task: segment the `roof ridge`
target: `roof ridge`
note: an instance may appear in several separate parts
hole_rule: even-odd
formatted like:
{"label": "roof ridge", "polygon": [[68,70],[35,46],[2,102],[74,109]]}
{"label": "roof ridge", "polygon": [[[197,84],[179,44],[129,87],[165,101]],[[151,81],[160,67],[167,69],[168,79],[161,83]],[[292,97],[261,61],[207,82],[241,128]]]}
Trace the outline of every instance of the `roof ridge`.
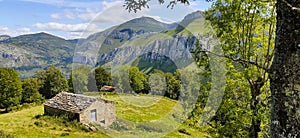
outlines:
{"label": "roof ridge", "polygon": [[[78,113],[87,108],[93,103],[99,99],[96,97],[83,95],[81,94],[77,94],[65,92],[61,92],[54,97],[47,101],[44,105],[62,110],[68,111],[71,112]],[[101,100],[105,102],[107,101],[103,100]]]}

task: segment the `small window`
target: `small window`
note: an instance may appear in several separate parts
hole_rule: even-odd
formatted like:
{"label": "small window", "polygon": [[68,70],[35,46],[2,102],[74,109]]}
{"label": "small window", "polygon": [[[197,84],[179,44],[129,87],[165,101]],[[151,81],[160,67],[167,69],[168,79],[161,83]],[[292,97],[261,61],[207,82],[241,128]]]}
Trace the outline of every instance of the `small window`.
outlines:
{"label": "small window", "polygon": [[91,122],[93,122],[97,121],[97,114],[96,109],[92,110],[91,111]]}

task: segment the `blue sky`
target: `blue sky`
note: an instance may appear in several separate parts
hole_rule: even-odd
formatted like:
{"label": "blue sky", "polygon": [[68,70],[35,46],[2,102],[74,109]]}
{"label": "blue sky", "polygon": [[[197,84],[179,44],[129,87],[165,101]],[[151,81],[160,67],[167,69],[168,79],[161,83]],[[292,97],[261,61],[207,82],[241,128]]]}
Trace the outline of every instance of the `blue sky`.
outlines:
{"label": "blue sky", "polygon": [[173,10],[166,8],[167,4],[161,5],[158,4],[157,0],[151,0],[150,5],[150,9],[145,9],[136,13],[128,13],[123,6],[124,0],[0,0],[0,35],[7,34],[5,35],[15,36],[32,33],[45,32],[49,33],[68,39],[83,37],[85,37],[93,33],[101,31],[129,20],[135,18],[143,16],[150,16],[160,21],[169,23],[182,20],[185,15],[194,11],[207,9],[212,4],[201,0],[192,1],[190,6],[180,5],[176,5]]}

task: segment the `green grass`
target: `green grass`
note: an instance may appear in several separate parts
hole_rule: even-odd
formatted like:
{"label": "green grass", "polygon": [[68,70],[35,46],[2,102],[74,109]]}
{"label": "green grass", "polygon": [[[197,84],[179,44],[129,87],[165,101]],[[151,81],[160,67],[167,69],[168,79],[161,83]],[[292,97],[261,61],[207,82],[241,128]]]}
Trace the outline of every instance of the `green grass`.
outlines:
{"label": "green grass", "polygon": [[186,26],[184,30],[179,33],[182,34],[190,33],[194,34],[204,33],[208,31],[209,31],[209,27],[206,25],[205,20],[206,19],[197,19],[195,20]]}
{"label": "green grass", "polygon": [[[114,127],[114,129],[106,130],[106,133],[114,137],[129,137],[127,138],[136,137],[150,137],[148,138],[157,137],[198,137],[207,137],[206,133],[189,127],[186,125],[182,124],[181,115],[183,111],[181,105],[178,101],[169,99],[165,97],[145,95],[140,95],[136,96],[119,94],[112,95],[108,93],[103,93],[92,92],[84,94],[94,96],[102,95],[107,99],[114,101],[116,104],[118,121],[117,127]],[[191,134],[190,135],[184,134],[179,132],[178,129],[184,129]]]}
{"label": "green grass", "polygon": [[[146,122],[159,119],[167,115],[170,111],[175,110],[179,110],[177,106],[176,108],[177,101],[169,99],[169,98],[159,96],[139,95],[141,96],[125,95],[109,95],[104,93],[104,98],[114,101],[116,105],[117,111],[117,116],[121,119],[122,119],[135,122]],[[86,95],[93,96],[99,96],[100,94],[96,92],[88,92],[90,93],[85,93]]]}
{"label": "green grass", "polygon": [[[90,132],[75,122],[69,122],[61,118],[47,116],[43,116],[43,106],[35,106],[19,111],[4,114],[0,114],[0,136],[5,135],[23,138],[48,137],[54,138],[55,137],[81,137],[79,138],[92,137],[102,138],[109,137],[126,137],[130,138],[139,137],[150,137],[148,138],[157,137],[182,137],[186,138],[199,137],[206,137],[205,131],[200,131],[189,127],[180,122],[182,108],[178,102],[164,97],[145,95],[136,96],[130,95],[121,95],[106,93],[100,93],[107,99],[115,101],[117,112],[117,122],[112,125],[110,129],[104,129],[97,132]],[[97,92],[89,92],[85,95],[98,96],[101,94]],[[179,130],[185,130],[187,134],[177,131]]]}
{"label": "green grass", "polygon": [[198,19],[194,20],[188,24],[186,26],[182,24],[183,26],[175,28],[175,29],[167,31],[166,34],[172,36],[178,34],[182,35],[187,34],[191,35],[192,34],[194,35],[206,33],[210,31],[211,30],[210,27],[209,23],[207,23],[205,19]]}
{"label": "green grass", "polygon": [[109,137],[103,133],[99,132],[86,132],[86,131],[74,126],[68,126],[64,125],[69,123],[63,123],[59,118],[51,117],[46,117],[36,118],[37,115],[42,115],[43,113],[43,106],[40,105],[19,111],[0,115],[0,129],[6,134],[7,134],[11,135],[15,137],[26,138],[31,138],[54,137],[61,137],[65,135],[64,137],[83,137],[81,138],[90,137],[104,137],[102,138]]}

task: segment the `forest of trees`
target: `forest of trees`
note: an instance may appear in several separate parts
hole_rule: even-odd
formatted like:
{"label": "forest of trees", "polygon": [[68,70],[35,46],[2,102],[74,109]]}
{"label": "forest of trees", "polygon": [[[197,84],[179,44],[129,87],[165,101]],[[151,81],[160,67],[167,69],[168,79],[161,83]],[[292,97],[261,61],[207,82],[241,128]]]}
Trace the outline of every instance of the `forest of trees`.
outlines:
{"label": "forest of trees", "polygon": [[121,93],[130,93],[159,95],[168,97],[172,99],[178,99],[181,85],[179,71],[177,71],[173,74],[171,73],[167,73],[157,70],[148,75],[142,72],[136,67],[129,67],[128,72],[129,80],[124,80],[127,78],[121,78],[118,76],[112,76],[110,71],[100,67],[93,69],[85,65],[80,65],[73,68],[71,73],[69,79],[66,79],[65,75],[57,68],[53,66],[48,67],[46,70],[41,70],[32,77],[24,80],[20,80],[18,72],[11,68],[0,68],[0,76],[1,74],[0,85],[2,90],[0,94],[1,96],[0,109],[4,109],[8,110],[12,107],[26,103],[42,103],[45,99],[49,99],[53,97],[57,94],[64,91],[80,94],[84,92],[99,92],[103,86],[110,86],[114,84],[112,80],[126,82],[131,89],[125,88],[125,84],[116,83],[115,85],[120,86]]}
{"label": "forest of trees", "polygon": [[65,80],[65,76],[61,73],[59,69],[55,68],[54,66],[50,66],[47,70],[42,70],[36,74],[33,78],[29,78],[24,80],[20,80],[18,72],[11,68],[0,68],[0,73],[1,77],[0,82],[1,89],[0,93],[1,97],[0,104],[0,109],[5,109],[7,112],[20,105],[25,104],[33,104],[31,103],[41,104],[46,99],[52,98],[54,96],[58,93],[63,91],[67,91],[68,89],[67,81]]}

